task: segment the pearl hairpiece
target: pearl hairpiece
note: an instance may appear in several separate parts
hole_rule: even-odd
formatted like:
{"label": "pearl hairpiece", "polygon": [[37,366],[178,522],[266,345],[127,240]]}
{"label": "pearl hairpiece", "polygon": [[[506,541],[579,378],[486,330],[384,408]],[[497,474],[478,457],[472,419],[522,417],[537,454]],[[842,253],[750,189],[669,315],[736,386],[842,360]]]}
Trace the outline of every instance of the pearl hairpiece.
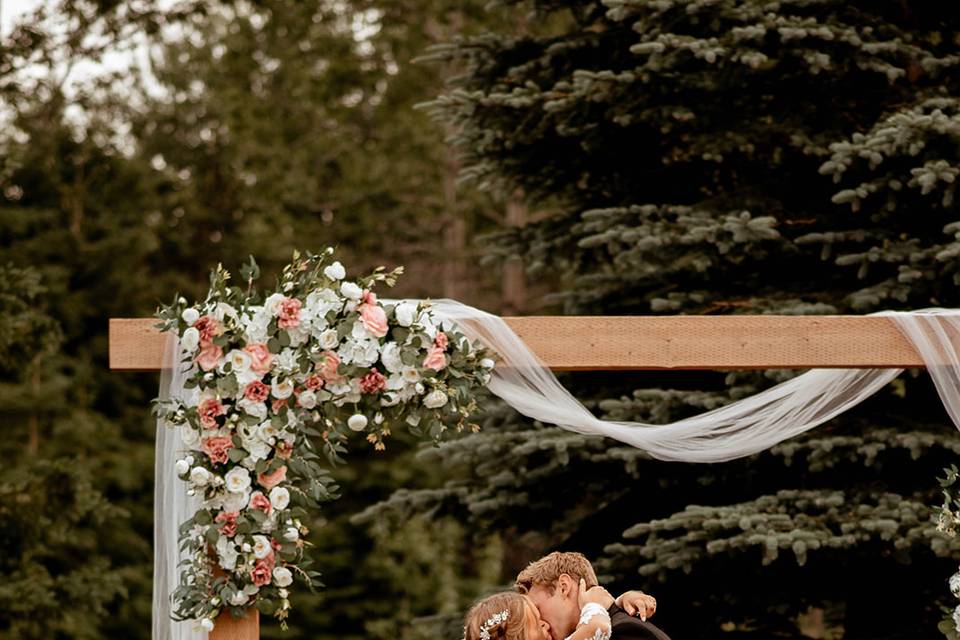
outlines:
{"label": "pearl hairpiece", "polygon": [[[507,620],[509,615],[509,610],[503,610],[493,615],[482,624],[479,633],[479,640],[490,640],[490,629],[495,626]],[[466,627],[464,627],[464,634],[463,639],[466,640]]]}
{"label": "pearl hairpiece", "polygon": [[491,628],[504,622],[508,619],[509,614],[508,610],[503,610],[493,615],[480,627],[479,640],[490,640],[490,630]]}

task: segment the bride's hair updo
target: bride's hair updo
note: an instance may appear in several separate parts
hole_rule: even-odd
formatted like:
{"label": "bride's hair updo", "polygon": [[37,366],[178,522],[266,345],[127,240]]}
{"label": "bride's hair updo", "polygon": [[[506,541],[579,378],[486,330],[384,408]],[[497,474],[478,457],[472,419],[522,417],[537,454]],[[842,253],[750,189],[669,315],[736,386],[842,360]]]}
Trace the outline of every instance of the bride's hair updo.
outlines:
{"label": "bride's hair updo", "polygon": [[[525,615],[527,615],[526,599],[524,595],[514,592],[502,592],[487,597],[475,603],[465,617],[464,640],[525,640]],[[482,633],[485,629],[487,634]]]}

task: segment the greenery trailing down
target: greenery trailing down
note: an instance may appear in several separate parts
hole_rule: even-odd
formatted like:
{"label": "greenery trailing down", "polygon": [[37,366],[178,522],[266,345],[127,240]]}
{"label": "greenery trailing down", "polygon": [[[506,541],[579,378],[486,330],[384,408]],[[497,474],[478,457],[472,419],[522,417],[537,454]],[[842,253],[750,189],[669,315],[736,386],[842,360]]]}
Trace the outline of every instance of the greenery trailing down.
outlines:
{"label": "greenery trailing down", "polygon": [[[464,163],[461,180],[497,195],[520,187],[544,214],[520,229],[504,229],[488,238],[490,262],[521,256],[530,275],[552,285],[543,307],[570,314],[833,314],[957,305],[957,200],[952,196],[960,155],[956,134],[960,7],[894,1],[614,0],[561,3],[546,0],[497,3],[497,7],[529,7],[539,28],[520,35],[505,30],[453,39],[429,50],[433,61],[461,61],[468,69],[424,108],[442,124],[451,126]],[[935,634],[959,552],[917,544],[899,550],[881,539],[857,539],[837,556],[812,552],[803,568],[783,557],[767,567],[727,548],[658,584],[637,573],[644,560],[620,553],[621,532],[641,522],[670,521],[685,535],[681,515],[689,505],[748,512],[754,502],[782,491],[842,492],[850,508],[837,511],[835,527],[859,525],[858,504],[878,506],[875,497],[928,506],[937,499],[931,476],[954,458],[957,436],[926,376],[909,375],[815,432],[744,460],[712,466],[661,463],[609,441],[585,439],[502,412],[483,431],[422,458],[447,470],[449,479],[424,491],[398,492],[380,506],[389,514],[454,513],[479,529],[500,530],[506,541],[505,576],[548,549],[578,549],[616,564],[613,586],[644,588],[658,596],[658,623],[674,637],[910,638]],[[564,374],[562,381],[602,418],[668,423],[751,394],[796,375],[800,371],[747,371],[724,374],[701,372]],[[793,502],[791,523],[822,513],[809,502]],[[899,530],[919,518],[919,507],[889,514]],[[691,530],[705,543],[722,531]],[[889,605],[897,620],[875,615]],[[375,507],[363,516],[371,522],[380,517]]]}

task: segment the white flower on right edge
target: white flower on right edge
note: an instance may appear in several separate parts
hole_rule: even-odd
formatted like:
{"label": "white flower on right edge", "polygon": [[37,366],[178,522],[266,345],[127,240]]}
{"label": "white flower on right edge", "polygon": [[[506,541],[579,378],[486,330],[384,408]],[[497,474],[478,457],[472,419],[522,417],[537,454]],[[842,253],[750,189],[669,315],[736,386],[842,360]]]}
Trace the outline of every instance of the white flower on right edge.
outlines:
{"label": "white flower on right edge", "polygon": [[423,402],[424,406],[431,409],[439,408],[445,405],[448,400],[447,394],[441,390],[435,389],[425,396]]}

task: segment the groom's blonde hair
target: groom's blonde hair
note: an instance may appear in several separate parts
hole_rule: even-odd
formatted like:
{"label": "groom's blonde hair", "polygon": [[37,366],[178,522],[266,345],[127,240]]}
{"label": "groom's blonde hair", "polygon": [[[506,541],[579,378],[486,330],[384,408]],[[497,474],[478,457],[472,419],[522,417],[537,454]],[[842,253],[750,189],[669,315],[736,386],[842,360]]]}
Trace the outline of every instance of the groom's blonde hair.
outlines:
{"label": "groom's blonde hair", "polygon": [[517,575],[515,586],[518,592],[525,594],[533,587],[539,585],[547,588],[552,595],[556,586],[556,582],[562,574],[567,574],[577,582],[581,579],[585,580],[587,589],[599,584],[594,570],[591,564],[583,554],[575,552],[554,552],[531,563]]}

